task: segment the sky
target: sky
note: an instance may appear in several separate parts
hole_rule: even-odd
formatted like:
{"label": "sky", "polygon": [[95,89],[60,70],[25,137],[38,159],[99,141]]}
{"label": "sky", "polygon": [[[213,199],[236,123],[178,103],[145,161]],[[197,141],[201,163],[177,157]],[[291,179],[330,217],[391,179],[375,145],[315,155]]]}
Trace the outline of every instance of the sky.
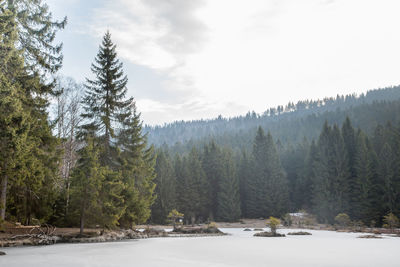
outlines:
{"label": "sky", "polygon": [[211,119],[219,116],[228,117],[243,115],[249,111],[261,113],[270,107],[307,99],[316,99],[339,94],[363,93],[367,90],[400,84],[400,15],[400,1],[396,0],[190,0],[46,0],[55,18],[68,17],[68,26],[58,34],[57,41],[64,43],[64,65],[60,73],[84,83],[85,77],[94,78],[89,68],[98,51],[98,47],[105,32],[109,30],[117,47],[118,56],[124,64],[124,70],[128,77],[128,95],[134,97],[145,124],[158,125],[179,120]]}

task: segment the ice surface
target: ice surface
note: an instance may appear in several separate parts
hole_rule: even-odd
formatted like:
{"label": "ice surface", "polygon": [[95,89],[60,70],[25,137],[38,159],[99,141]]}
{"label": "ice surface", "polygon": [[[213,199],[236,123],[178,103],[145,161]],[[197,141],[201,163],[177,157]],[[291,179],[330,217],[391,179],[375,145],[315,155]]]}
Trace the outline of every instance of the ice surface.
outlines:
{"label": "ice surface", "polygon": [[[326,231],[316,231],[308,230],[314,235],[308,236],[289,236],[282,238],[273,238],[253,237],[254,231],[248,232],[241,229],[221,229],[232,235],[219,237],[175,238],[157,238],[110,243],[84,244],[62,244],[50,246],[10,248],[0,248],[8,254],[0,258],[0,267],[50,267],[61,266],[76,267],[80,266],[87,267],[91,266],[118,267],[132,266],[145,267],[201,267],[205,266],[226,267],[239,266],[243,267],[272,266],[308,267],[317,266],[369,266],[373,267],[400,266],[399,255],[400,237],[386,237],[382,239],[363,239],[357,238],[360,234],[341,233]],[[278,231],[284,233],[292,231],[287,229]]]}

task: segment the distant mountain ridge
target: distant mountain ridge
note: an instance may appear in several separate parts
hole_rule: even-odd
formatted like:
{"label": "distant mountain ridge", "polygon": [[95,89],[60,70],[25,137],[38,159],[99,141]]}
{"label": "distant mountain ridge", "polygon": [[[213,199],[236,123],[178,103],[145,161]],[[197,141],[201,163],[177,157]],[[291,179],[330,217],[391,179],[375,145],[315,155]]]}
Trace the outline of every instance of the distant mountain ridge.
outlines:
{"label": "distant mountain ridge", "polygon": [[249,147],[250,136],[254,136],[257,127],[261,126],[283,143],[299,143],[303,138],[312,139],[317,137],[324,122],[341,124],[347,116],[351,119],[355,127],[360,127],[369,135],[378,124],[384,124],[389,121],[395,124],[400,123],[400,85],[386,88],[371,90],[359,96],[355,94],[325,98],[321,100],[310,100],[298,101],[295,105],[292,101],[286,105],[268,109],[262,114],[257,114],[249,111],[246,115],[230,118],[218,118],[207,120],[179,121],[159,126],[145,126],[144,131],[148,133],[149,143],[158,146],[165,144],[172,146],[189,146],[194,144],[203,143],[211,138],[221,145],[226,145],[235,148]]}

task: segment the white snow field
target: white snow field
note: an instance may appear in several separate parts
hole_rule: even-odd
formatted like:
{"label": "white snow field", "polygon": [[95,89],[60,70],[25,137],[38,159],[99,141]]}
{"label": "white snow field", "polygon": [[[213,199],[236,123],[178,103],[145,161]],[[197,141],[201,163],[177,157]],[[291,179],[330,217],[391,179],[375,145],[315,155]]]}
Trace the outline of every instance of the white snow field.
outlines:
{"label": "white snow field", "polygon": [[[342,267],[346,266],[379,267],[400,266],[399,254],[400,238],[386,236],[382,239],[361,239],[356,237],[361,234],[351,233],[341,233],[326,231],[317,231],[307,230],[314,235],[308,236],[290,236],[279,238],[253,237],[254,231],[249,232],[237,229],[221,229],[231,235],[218,237],[157,238],[110,243],[82,244],[60,244],[51,246],[8,248],[0,248],[8,254],[0,257],[0,267],[55,267],[59,266],[78,267],[102,266],[107,267],[125,267],[129,266],[148,267],[201,267],[205,266],[228,267],[238,266],[243,267],[287,266],[289,267],[338,266]],[[282,229],[278,232],[286,233],[294,230]]]}

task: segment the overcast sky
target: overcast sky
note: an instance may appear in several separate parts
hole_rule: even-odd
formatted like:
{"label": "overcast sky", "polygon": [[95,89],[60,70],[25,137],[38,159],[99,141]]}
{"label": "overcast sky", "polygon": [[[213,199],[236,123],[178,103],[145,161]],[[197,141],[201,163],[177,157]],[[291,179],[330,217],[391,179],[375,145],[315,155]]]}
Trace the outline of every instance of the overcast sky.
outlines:
{"label": "overcast sky", "polygon": [[90,66],[97,53],[103,34],[109,29],[128,78],[129,95],[134,96],[145,124],[160,124],[177,120],[188,120],[220,116],[227,117],[244,114],[250,110],[261,112],[273,106],[303,99],[315,99],[338,94],[361,93],[370,89],[400,84],[400,0],[186,0],[47,0],[50,8],[57,19],[67,14],[69,23],[66,29],[57,36],[64,44],[64,66],[60,73],[83,82],[85,77],[91,77]]}

